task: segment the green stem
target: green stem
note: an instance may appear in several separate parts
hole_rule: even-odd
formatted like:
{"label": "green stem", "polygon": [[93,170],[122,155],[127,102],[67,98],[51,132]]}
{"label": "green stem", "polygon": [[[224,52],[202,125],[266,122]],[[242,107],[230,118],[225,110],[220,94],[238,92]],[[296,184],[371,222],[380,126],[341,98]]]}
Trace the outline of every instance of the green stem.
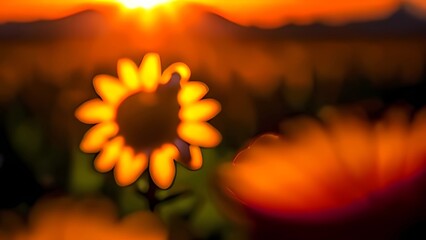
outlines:
{"label": "green stem", "polygon": [[142,195],[148,202],[148,206],[150,210],[150,211],[154,212],[156,208],[159,204],[172,201],[176,199],[185,195],[189,195],[193,192],[189,190],[185,190],[181,192],[172,194],[162,199],[159,199],[156,195],[157,192],[162,189],[157,187],[157,186],[153,181],[149,175],[148,177],[148,184],[149,182],[148,190],[145,192],[139,189],[137,189],[138,193]]}
{"label": "green stem", "polygon": [[146,193],[141,192],[147,200],[150,211],[154,212],[155,209],[157,205],[161,203],[161,200],[157,198],[156,194],[159,189],[150,177],[149,175],[148,179],[149,183],[149,187]]}

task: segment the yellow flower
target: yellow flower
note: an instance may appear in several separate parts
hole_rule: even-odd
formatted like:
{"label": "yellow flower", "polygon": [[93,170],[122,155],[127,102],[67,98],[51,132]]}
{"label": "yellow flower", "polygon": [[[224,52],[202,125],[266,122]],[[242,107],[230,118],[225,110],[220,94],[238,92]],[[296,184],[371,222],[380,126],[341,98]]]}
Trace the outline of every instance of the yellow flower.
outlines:
{"label": "yellow flower", "polygon": [[221,111],[220,103],[213,99],[202,99],[208,91],[208,87],[201,82],[188,81],[191,73],[187,65],[183,63],[175,63],[170,66],[162,73],[159,54],[149,53],[144,58],[139,68],[130,59],[122,59],[118,61],[118,79],[107,75],[100,75],[94,78],[93,82],[95,90],[101,98],[88,101],[76,110],[76,117],[81,121],[88,124],[96,124],[85,135],[79,147],[86,153],[95,153],[100,151],[94,162],[95,168],[102,173],[114,169],[114,175],[117,183],[122,186],[131,185],[149,167],[150,175],[157,186],[164,189],[170,187],[174,179],[175,173],[175,160],[183,164],[191,170],[198,170],[202,165],[202,157],[200,147],[213,147],[221,142],[221,134],[207,122]]}

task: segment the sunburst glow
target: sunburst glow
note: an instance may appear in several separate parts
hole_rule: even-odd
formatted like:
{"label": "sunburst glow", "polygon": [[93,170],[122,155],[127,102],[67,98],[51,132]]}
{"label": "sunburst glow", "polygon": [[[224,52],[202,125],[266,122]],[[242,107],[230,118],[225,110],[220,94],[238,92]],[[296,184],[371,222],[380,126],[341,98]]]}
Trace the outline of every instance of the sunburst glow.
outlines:
{"label": "sunburst glow", "polygon": [[133,8],[132,9],[136,8],[151,9],[162,4],[172,1],[170,0],[119,0],[123,5],[129,8]]}

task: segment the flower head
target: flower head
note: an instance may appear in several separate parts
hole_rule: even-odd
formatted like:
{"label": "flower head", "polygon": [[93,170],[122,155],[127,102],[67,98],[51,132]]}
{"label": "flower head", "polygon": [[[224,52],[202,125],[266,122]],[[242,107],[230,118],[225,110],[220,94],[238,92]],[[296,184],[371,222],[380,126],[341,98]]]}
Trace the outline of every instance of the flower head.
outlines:
{"label": "flower head", "polygon": [[95,160],[94,164],[96,169],[101,172],[106,172],[114,169],[114,175],[118,184],[124,186],[132,183],[148,168],[153,181],[161,188],[167,188],[171,186],[175,175],[175,160],[194,170],[199,169],[202,165],[202,157],[200,147],[213,147],[220,143],[221,135],[216,129],[206,122],[218,114],[221,108],[219,102],[213,99],[201,99],[208,93],[208,87],[201,82],[189,81],[190,73],[188,66],[182,63],[174,63],[162,73],[160,59],[157,54],[146,54],[139,68],[130,60],[124,59],[118,60],[118,79],[107,75],[96,76],[93,82],[96,91],[101,99],[94,99],[86,102],[76,110],[76,117],[81,121],[88,124],[96,124],[85,135],[79,147],[85,152],[92,153],[100,151]]}
{"label": "flower head", "polygon": [[297,218],[333,216],[344,214],[370,206],[386,192],[414,179],[426,171],[426,110],[419,112],[411,122],[407,113],[400,109],[392,109],[382,120],[372,123],[358,116],[344,114],[333,109],[323,110],[324,123],[307,118],[300,119],[284,124],[285,134],[280,136],[268,134],[260,137],[246,149],[237,155],[233,163],[222,166],[218,174],[222,191],[249,208],[267,215],[288,218]]}
{"label": "flower head", "polygon": [[5,216],[14,219],[9,223],[14,227],[6,228],[6,232],[0,231],[0,239],[17,240],[45,240],[49,239],[62,240],[87,239],[94,239],[113,240],[120,239],[133,240],[138,239],[161,240],[168,239],[169,235],[165,223],[157,216],[151,212],[145,211],[137,211],[122,218],[118,217],[116,206],[110,200],[101,198],[82,199],[78,200],[65,197],[59,198],[44,198],[38,201],[32,208],[28,217],[28,221],[25,221],[18,216],[12,218],[14,215],[9,214]]}

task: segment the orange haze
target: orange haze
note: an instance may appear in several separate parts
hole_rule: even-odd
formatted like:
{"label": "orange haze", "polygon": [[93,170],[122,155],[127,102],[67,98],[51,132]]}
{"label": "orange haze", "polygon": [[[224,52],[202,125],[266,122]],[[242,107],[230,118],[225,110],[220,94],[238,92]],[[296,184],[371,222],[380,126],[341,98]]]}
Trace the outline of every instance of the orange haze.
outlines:
{"label": "orange haze", "polygon": [[[389,14],[402,4],[409,3],[416,12],[424,15],[426,11],[426,2],[422,0],[378,0],[372,1],[368,0],[350,1],[324,0],[320,1],[312,0],[273,0],[253,1],[237,0],[233,1],[221,0],[172,0],[170,1],[203,5],[211,11],[242,25],[254,25],[264,27],[276,27],[290,22],[301,23],[309,23],[315,21],[320,21],[333,24],[338,24],[350,21],[374,19],[383,17]],[[0,22],[15,21],[29,21],[39,19],[50,19],[63,17],[84,9],[91,8],[97,8],[106,5],[122,5],[119,0],[66,0],[62,1],[42,0],[17,0],[13,1],[3,1],[0,5]]]}

